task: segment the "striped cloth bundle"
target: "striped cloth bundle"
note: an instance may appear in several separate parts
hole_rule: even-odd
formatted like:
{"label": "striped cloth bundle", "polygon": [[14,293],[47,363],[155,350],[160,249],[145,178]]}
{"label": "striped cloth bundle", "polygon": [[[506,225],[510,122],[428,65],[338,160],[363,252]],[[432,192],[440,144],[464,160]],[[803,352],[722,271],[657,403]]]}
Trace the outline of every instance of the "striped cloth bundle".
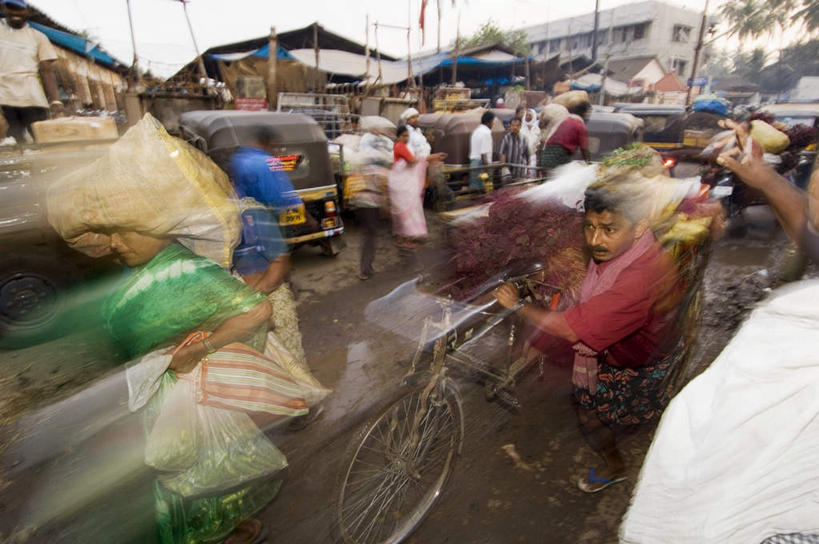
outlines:
{"label": "striped cloth bundle", "polygon": [[[309,411],[304,395],[302,387],[287,370],[275,361],[249,346],[241,343],[231,343],[208,355],[199,366],[199,370],[187,375],[180,375],[180,379],[194,379],[197,402],[219,408],[249,412],[261,412],[290,417],[304,415]],[[179,347],[203,341],[209,334],[201,331],[190,334]]]}

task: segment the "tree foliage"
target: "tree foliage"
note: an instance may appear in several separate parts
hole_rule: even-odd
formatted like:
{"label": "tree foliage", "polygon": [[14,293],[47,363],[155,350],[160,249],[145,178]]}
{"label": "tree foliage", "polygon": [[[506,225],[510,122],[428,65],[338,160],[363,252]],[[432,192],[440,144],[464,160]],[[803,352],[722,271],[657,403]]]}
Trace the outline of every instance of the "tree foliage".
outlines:
{"label": "tree foliage", "polygon": [[721,7],[721,13],[730,28],[729,33],[742,41],[764,37],[770,37],[779,32],[790,30],[802,29],[810,35],[816,34],[819,30],[819,3],[815,0],[730,0]]}
{"label": "tree foliage", "polygon": [[493,20],[489,20],[482,25],[473,35],[463,40],[460,45],[462,47],[474,47],[494,44],[498,43],[513,50],[515,54],[525,56],[529,54],[530,48],[527,37],[526,32],[522,30],[503,30]]}

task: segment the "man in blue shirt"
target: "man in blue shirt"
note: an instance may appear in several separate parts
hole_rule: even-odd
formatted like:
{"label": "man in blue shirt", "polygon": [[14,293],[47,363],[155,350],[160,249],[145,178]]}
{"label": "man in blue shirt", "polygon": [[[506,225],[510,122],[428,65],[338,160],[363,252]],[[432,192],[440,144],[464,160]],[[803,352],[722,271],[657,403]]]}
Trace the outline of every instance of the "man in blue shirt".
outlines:
{"label": "man in blue shirt", "polygon": [[301,204],[301,200],[295,192],[294,188],[280,161],[272,155],[277,140],[275,131],[270,126],[262,126],[257,129],[254,135],[254,141],[249,145],[239,147],[230,159],[230,173],[236,191],[241,198],[252,198],[261,203],[279,211],[283,208]]}

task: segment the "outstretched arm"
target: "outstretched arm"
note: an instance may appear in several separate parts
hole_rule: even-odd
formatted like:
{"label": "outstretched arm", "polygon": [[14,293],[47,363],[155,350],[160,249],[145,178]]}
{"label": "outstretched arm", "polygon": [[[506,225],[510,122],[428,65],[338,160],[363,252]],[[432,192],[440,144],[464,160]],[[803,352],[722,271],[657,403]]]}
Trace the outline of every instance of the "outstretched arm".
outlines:
{"label": "outstretched arm", "polygon": [[[763,193],[776,214],[786,233],[799,244],[807,216],[808,196],[779,174],[763,161],[763,151],[761,146],[749,138],[748,130],[745,126],[729,120],[719,122],[722,126],[734,130],[743,149],[747,149],[748,144],[752,142],[751,148],[745,157],[739,158],[740,150],[736,148],[721,154],[717,159],[717,163],[729,169],[741,180],[749,186],[758,189]],[[811,181],[811,188],[815,189],[818,184],[815,175]]]}

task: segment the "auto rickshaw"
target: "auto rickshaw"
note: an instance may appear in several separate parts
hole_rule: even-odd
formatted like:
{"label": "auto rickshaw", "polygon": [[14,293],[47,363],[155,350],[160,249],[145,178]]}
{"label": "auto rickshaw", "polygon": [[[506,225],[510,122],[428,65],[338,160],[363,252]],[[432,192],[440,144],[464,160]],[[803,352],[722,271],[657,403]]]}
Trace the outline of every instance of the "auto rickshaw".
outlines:
{"label": "auto rickshaw", "polygon": [[683,148],[683,140],[685,108],[681,105],[656,104],[616,103],[614,107],[616,112],[623,113],[628,113],[643,120],[644,124],[643,133],[643,140],[645,144],[661,152]]}
{"label": "auto rickshaw", "polygon": [[593,160],[598,160],[605,155],[618,148],[624,147],[633,143],[643,141],[643,121],[630,114],[624,113],[611,113],[592,110],[586,122],[587,127],[590,153]]}
{"label": "auto rickshaw", "polygon": [[285,241],[293,248],[306,244],[320,245],[324,254],[330,256],[337,255],[342,246],[340,239],[344,229],[339,212],[338,191],[328,151],[327,139],[321,126],[313,119],[303,114],[261,111],[257,112],[225,110],[185,112],[180,117],[180,129],[184,138],[212,158],[219,167],[229,173],[229,158],[239,146],[248,144],[254,139],[254,130],[261,125],[269,125],[277,129],[280,140],[276,156],[281,162],[303,204],[280,211],[279,221]]}

